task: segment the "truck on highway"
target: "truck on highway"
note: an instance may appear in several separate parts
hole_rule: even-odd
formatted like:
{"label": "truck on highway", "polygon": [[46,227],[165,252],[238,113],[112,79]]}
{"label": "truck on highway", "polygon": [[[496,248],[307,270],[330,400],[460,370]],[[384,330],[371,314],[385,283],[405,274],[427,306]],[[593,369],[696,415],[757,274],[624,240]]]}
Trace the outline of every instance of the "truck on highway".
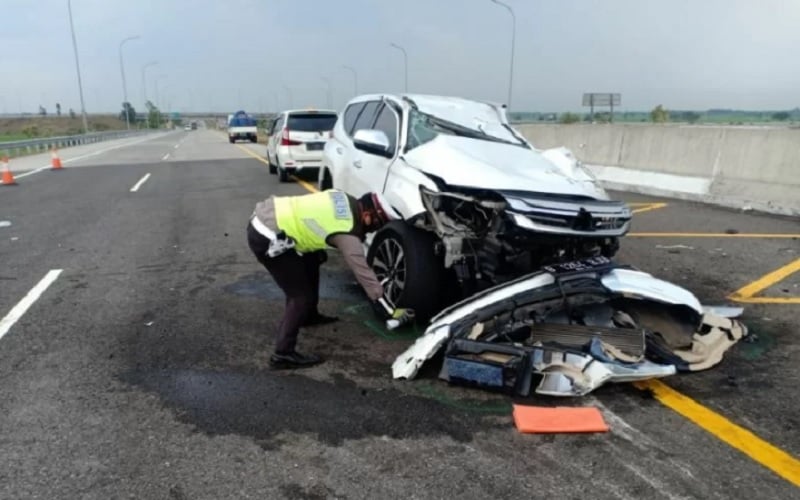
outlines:
{"label": "truck on highway", "polygon": [[228,135],[230,143],[234,143],[238,140],[248,140],[253,143],[257,143],[257,121],[243,110],[241,110],[228,116]]}

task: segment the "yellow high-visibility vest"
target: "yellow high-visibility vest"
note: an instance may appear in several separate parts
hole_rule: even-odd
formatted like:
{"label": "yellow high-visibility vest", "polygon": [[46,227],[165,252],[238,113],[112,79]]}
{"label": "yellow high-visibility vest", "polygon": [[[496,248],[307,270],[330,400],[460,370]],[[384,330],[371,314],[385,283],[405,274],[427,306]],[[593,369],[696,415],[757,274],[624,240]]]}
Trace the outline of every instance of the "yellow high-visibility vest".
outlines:
{"label": "yellow high-visibility vest", "polygon": [[326,249],[328,245],[325,239],[334,234],[351,232],[354,226],[355,218],[351,209],[348,197],[344,192],[336,190],[328,190],[322,192],[299,196],[275,197],[275,216],[277,227],[295,240],[295,248],[300,252],[307,252]]}

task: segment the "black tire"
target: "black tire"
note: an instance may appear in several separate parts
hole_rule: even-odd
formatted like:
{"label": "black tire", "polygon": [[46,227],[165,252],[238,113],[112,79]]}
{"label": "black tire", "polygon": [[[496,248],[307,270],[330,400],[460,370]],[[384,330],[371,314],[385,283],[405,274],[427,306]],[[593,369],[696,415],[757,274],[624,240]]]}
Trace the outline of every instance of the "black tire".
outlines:
{"label": "black tire", "polygon": [[[376,234],[370,246],[367,257],[368,262],[380,280],[393,275],[389,282],[385,286],[385,293],[396,307],[405,307],[414,309],[418,321],[423,324],[440,311],[443,304],[441,297],[444,270],[442,261],[434,253],[435,238],[432,234],[409,226],[401,222],[395,221],[388,224]],[[394,270],[388,270],[381,264],[388,260],[393,260],[400,263]],[[402,249],[402,258],[398,260],[391,250]],[[401,290],[398,287],[398,278],[404,278]]]}
{"label": "black tire", "polygon": [[288,172],[284,169],[279,167],[277,167],[277,172],[279,177],[279,181],[282,182],[289,182],[289,176]]}
{"label": "black tire", "polygon": [[321,180],[318,180],[318,190],[322,191],[334,188],[333,187],[332,178],[328,169],[324,167],[321,173],[322,177]]}
{"label": "black tire", "polygon": [[229,137],[229,141],[231,144],[235,143],[235,139],[233,137]]}
{"label": "black tire", "polygon": [[269,173],[272,174],[277,174],[277,168],[275,164],[273,164],[269,156],[269,154],[267,151],[267,158]]}

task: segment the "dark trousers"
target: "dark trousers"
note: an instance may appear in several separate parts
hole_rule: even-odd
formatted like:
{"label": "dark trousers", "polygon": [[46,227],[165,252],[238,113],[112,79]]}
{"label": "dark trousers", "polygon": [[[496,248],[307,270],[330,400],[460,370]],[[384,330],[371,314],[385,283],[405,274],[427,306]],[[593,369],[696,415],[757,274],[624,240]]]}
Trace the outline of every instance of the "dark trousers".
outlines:
{"label": "dark trousers", "polygon": [[320,267],[324,259],[325,251],[308,253],[299,256],[293,249],[273,258],[267,255],[270,240],[255,230],[252,225],[248,225],[247,234],[249,247],[259,261],[268,271],[286,296],[285,311],[276,335],[275,353],[289,353],[295,350],[300,327],[318,311]]}

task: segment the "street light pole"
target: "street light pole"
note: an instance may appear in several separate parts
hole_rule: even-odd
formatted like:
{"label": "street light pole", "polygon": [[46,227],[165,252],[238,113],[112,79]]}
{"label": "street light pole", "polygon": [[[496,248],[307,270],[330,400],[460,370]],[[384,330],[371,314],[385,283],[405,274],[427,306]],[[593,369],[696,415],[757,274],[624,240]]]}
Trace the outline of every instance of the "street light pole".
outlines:
{"label": "street light pole", "polygon": [[126,128],[130,131],[130,123],[129,110],[130,106],[128,101],[125,72],[124,69],[123,53],[122,50],[124,44],[129,41],[141,38],[137,35],[135,36],[127,37],[120,42],[119,47],[119,56],[121,73],[123,88],[124,101],[123,105],[125,108]]}
{"label": "street light pole", "polygon": [[350,66],[344,65],[343,68],[350,71],[353,75],[354,81],[354,96],[358,96],[358,79],[356,70]]}
{"label": "street light pole", "polygon": [[494,3],[501,6],[506,8],[512,16],[512,35],[511,52],[510,75],[509,79],[508,100],[507,106],[510,110],[512,98],[513,75],[514,63],[515,37],[515,30],[516,20],[514,12],[512,8],[508,5],[498,0],[490,0]]}
{"label": "street light pole", "polygon": [[157,75],[154,81],[155,91],[155,104],[157,108],[160,108],[161,102],[160,103],[159,92],[159,81],[164,78],[166,78],[166,75],[162,74],[158,75]]}
{"label": "street light pole", "polygon": [[394,43],[389,44],[395,48],[399,49],[403,53],[404,57],[405,77],[405,92],[408,93],[408,66],[407,55],[406,50],[402,47]]}
{"label": "street light pole", "polygon": [[332,107],[332,97],[331,82],[328,78],[324,77],[320,77],[322,80],[326,82],[327,86],[327,109],[331,109]]}
{"label": "street light pole", "polygon": [[147,96],[146,81],[146,76],[145,78],[147,68],[160,64],[156,61],[152,61],[145,64],[142,68],[142,83],[143,95],[145,103],[146,104],[148,100]]}
{"label": "street light pole", "polygon": [[88,133],[88,126],[84,100],[79,62],[79,58],[75,33],[72,15],[71,4],[71,0],[67,0],[68,11],[74,52],[75,56],[77,74],[80,98],[82,117],[84,133]]}

